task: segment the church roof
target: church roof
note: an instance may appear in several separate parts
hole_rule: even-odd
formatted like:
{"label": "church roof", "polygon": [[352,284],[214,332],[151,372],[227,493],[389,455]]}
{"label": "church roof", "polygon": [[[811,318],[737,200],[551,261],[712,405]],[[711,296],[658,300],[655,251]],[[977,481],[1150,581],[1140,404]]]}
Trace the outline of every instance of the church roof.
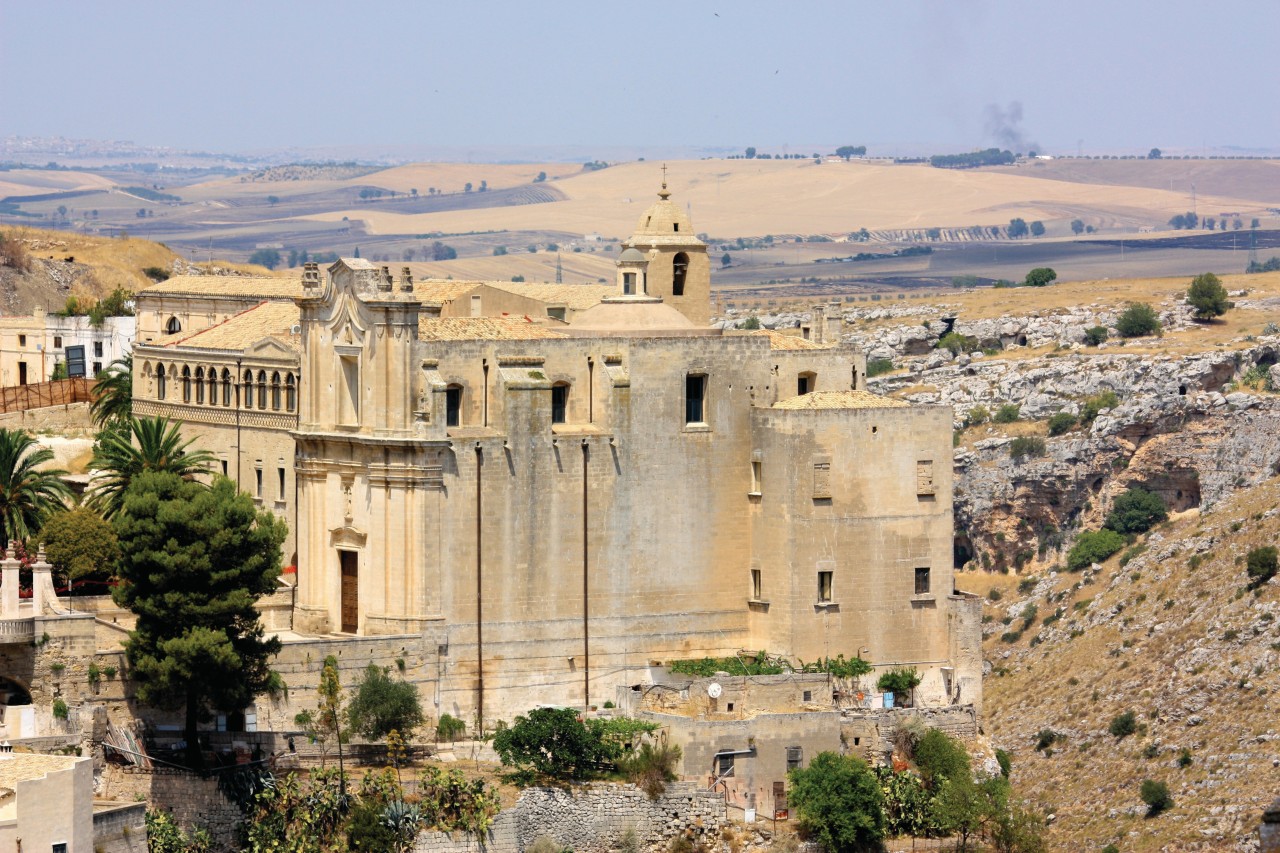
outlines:
{"label": "church roof", "polygon": [[419,319],[419,339],[426,341],[505,340],[528,340],[562,338],[563,334],[534,323],[527,319],[483,317],[467,318],[444,318],[424,317]]}
{"label": "church roof", "polygon": [[486,282],[490,287],[550,304],[561,305],[576,311],[587,309],[600,303],[602,299],[615,293],[617,288],[611,285],[589,284],[521,283],[520,282]]}
{"label": "church roof", "polygon": [[154,295],[182,295],[254,297],[262,299],[284,299],[299,298],[303,296],[301,278],[296,276],[282,277],[248,276],[211,276],[179,275],[144,288],[139,294]]}
{"label": "church roof", "polygon": [[844,391],[817,391],[779,401],[773,404],[772,409],[795,410],[844,409],[902,408],[910,405],[904,401],[877,395],[862,390],[848,390]]}
{"label": "church roof", "polygon": [[670,200],[665,181],[658,201],[653,204],[641,215],[633,235],[624,245],[648,245],[656,243],[670,243],[701,245],[701,241],[696,238],[691,220],[681,206]]}
{"label": "church roof", "polygon": [[595,336],[642,337],[683,336],[721,334],[720,330],[696,325],[678,310],[656,298],[648,297],[628,298],[622,297],[604,301],[575,315],[569,326],[569,333]]}
{"label": "church roof", "polygon": [[735,335],[764,336],[768,338],[770,343],[770,349],[774,350],[797,351],[823,350],[833,348],[835,344],[821,344],[793,335],[789,335],[772,330],[761,329],[759,330],[727,330],[726,334]]}
{"label": "church roof", "polygon": [[294,302],[263,302],[258,305],[234,315],[214,326],[196,332],[180,332],[158,338],[151,345],[155,346],[191,348],[227,351],[241,351],[268,337],[274,337],[294,351],[301,352],[301,337],[291,332],[292,328],[300,322],[300,309]]}
{"label": "church roof", "polygon": [[475,280],[421,279],[414,281],[413,288],[414,294],[425,301],[432,302],[448,303],[470,292],[486,282]]}

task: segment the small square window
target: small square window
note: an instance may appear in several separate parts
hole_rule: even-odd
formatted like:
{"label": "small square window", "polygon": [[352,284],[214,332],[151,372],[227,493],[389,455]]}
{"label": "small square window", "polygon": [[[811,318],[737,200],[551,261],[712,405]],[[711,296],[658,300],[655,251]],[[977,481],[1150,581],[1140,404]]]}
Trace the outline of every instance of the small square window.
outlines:
{"label": "small square window", "polygon": [[717,760],[717,776],[720,778],[728,778],[734,776],[735,756],[731,754],[722,754],[716,756]]}
{"label": "small square window", "polygon": [[787,770],[789,771],[801,768],[803,752],[801,747],[797,746],[793,746],[786,749],[786,756]]}
{"label": "small square window", "polygon": [[828,603],[832,601],[833,572],[829,571],[820,571],[818,574],[818,601],[821,603]]}
{"label": "small square window", "polygon": [[802,692],[802,701],[807,703],[812,701],[812,691],[806,690]]}
{"label": "small square window", "polygon": [[54,349],[61,349],[63,346],[63,339],[59,336],[54,336]]}
{"label": "small square window", "polygon": [[930,567],[917,567],[915,570],[915,581],[914,588],[915,594],[919,595],[928,594],[930,591]]}
{"label": "small square window", "polygon": [[67,853],[68,847],[67,843],[53,843],[52,846],[51,853]]}

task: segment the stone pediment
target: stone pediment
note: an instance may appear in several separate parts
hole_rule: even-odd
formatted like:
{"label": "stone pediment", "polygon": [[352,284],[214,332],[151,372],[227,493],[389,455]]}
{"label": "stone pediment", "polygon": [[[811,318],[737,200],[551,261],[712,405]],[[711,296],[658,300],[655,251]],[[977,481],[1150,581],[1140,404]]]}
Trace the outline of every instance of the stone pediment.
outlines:
{"label": "stone pediment", "polygon": [[247,348],[244,353],[248,356],[294,360],[298,359],[296,351],[278,338],[269,336],[258,341]]}
{"label": "stone pediment", "polygon": [[330,547],[343,548],[364,548],[367,538],[367,533],[351,526],[347,525],[330,530]]}

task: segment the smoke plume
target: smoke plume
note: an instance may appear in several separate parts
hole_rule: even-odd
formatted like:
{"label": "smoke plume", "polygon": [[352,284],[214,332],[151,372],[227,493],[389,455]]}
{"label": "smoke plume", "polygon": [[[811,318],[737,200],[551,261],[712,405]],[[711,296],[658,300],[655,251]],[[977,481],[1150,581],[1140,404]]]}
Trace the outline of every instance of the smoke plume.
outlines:
{"label": "smoke plume", "polygon": [[996,104],[988,104],[984,111],[984,127],[986,135],[1000,147],[1018,153],[1026,153],[1033,150],[1039,150],[1040,146],[1024,134],[1020,126],[1023,116],[1022,102],[1012,101],[1005,109]]}

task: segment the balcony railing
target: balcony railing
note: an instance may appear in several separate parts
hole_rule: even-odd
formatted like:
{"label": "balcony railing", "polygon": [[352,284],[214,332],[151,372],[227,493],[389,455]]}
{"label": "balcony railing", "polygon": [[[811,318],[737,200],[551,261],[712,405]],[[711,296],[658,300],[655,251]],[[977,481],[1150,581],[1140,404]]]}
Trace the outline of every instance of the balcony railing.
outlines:
{"label": "balcony railing", "polygon": [[33,617],[24,618],[0,619],[0,644],[23,643],[31,643],[35,638],[35,621]]}

